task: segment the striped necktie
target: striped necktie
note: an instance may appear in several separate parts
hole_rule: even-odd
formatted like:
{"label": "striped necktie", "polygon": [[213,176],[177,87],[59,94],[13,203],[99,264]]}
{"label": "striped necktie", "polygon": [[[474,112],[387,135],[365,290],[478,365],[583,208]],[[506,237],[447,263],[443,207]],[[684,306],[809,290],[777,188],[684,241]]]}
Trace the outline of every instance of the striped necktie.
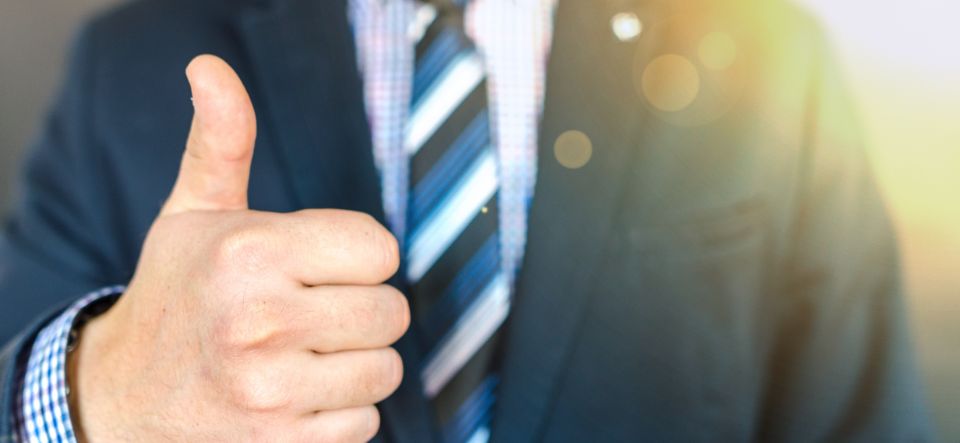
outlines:
{"label": "striped necktie", "polygon": [[421,372],[425,395],[433,406],[444,440],[448,442],[484,442],[488,437],[497,384],[495,360],[500,329],[509,311],[510,283],[500,264],[497,205],[498,179],[496,152],[492,144],[484,63],[463,30],[462,7],[451,4],[437,9],[438,13],[415,48],[416,58],[411,99],[411,109],[405,135],[405,148],[410,156],[410,187],[407,217],[408,234],[405,253],[415,324],[419,330],[426,356]]}

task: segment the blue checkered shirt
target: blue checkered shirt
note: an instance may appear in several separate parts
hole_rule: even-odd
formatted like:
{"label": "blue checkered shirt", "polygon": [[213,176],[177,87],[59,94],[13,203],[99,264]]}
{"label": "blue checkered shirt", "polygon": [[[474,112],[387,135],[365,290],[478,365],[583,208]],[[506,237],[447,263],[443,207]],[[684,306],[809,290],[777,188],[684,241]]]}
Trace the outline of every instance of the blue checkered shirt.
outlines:
{"label": "blue checkered shirt", "polygon": [[18,437],[21,441],[47,443],[76,441],[70,418],[68,402],[69,389],[66,378],[66,359],[68,348],[71,344],[71,333],[79,314],[93,302],[111,296],[117,296],[125,290],[121,285],[102,289],[86,295],[74,303],[37,335],[21,381],[21,394],[18,399],[15,417],[16,428],[19,432]]}

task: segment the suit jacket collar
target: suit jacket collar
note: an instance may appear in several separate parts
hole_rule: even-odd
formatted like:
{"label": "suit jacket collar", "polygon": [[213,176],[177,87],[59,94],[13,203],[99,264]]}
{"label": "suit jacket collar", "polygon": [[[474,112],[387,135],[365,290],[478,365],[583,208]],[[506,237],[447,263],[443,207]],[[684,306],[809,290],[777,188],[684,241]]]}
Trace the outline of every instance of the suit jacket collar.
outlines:
{"label": "suit jacket collar", "polygon": [[345,0],[278,0],[246,8],[239,18],[239,30],[252,60],[258,88],[265,96],[258,113],[271,121],[274,133],[262,134],[278,144],[297,198],[302,207],[337,207],[367,212],[382,219],[379,177],[374,167],[370,133],[365,115],[361,79],[357,68],[355,47],[348,21]]}
{"label": "suit jacket collar", "polygon": [[[634,100],[622,99],[634,93],[631,79],[636,46],[615,40],[609,29],[610,18],[616,11],[611,2],[569,2],[559,2],[553,48],[548,73],[544,118],[540,136],[539,173],[530,220],[526,257],[518,282],[518,290],[508,327],[498,404],[492,437],[494,441],[531,441],[542,431],[549,406],[562,379],[564,363],[570,356],[577,328],[590,295],[590,284],[609,234],[625,168],[639,146],[641,111]],[[352,34],[347,19],[346,0],[278,0],[250,7],[239,16],[238,28],[253,62],[254,72],[263,100],[258,104],[261,117],[270,119],[274,133],[260,134],[275,140],[301,207],[337,207],[367,212],[384,221],[379,179],[375,170]],[[381,405],[388,433],[398,441],[431,441],[437,438],[417,375],[421,356],[409,334],[397,346],[406,362],[404,387]],[[592,158],[583,168],[572,170],[558,164],[552,146],[559,135],[571,129],[585,133],[592,141]]]}
{"label": "suit jacket collar", "polygon": [[[548,70],[545,109],[539,140],[538,177],[530,218],[527,248],[508,327],[501,384],[493,428],[492,441],[533,441],[540,438],[563,377],[566,364],[576,350],[575,338],[591,297],[593,282],[604,259],[602,252],[610,242],[627,168],[639,154],[645,134],[645,110],[637,99],[633,81],[636,61],[647,56],[645,46],[618,40],[611,31],[611,19],[617,12],[634,12],[633,2],[596,2],[560,1],[558,5],[553,46]],[[560,165],[554,152],[554,142],[566,131],[581,131],[591,142],[592,155],[587,164],[577,170]],[[643,42],[655,41],[651,35],[644,35]],[[645,11],[634,11],[643,18]]]}

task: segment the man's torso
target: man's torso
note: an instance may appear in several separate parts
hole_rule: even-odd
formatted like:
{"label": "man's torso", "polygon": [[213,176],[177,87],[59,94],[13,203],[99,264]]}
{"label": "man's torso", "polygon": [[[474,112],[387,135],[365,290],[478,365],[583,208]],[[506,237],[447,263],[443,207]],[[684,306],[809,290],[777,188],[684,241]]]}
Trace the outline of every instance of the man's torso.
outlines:
{"label": "man's torso", "polygon": [[[749,31],[719,17],[678,15],[664,4],[559,2],[541,126],[536,197],[530,210],[527,246],[503,348],[502,381],[493,434],[494,440],[603,440],[745,441],[756,435],[778,326],[793,301],[779,297],[787,257],[792,201],[801,160],[803,119],[768,126],[767,112],[782,112],[764,97],[778,90],[777,106],[803,108],[806,91],[782,88],[795,75],[813,49],[800,47],[793,62],[769,61],[763,45],[748,41]],[[198,53],[215,52],[234,65],[250,89],[260,128],[251,179],[250,204],[255,210],[290,211],[308,207],[334,207],[363,211],[385,219],[345,2],[283,1],[226,6],[211,1],[191,9],[178,2],[141,2],[98,20],[89,39],[103,58],[92,67],[88,137],[97,144],[81,161],[99,178],[88,194],[105,211],[93,215],[100,230],[90,233],[103,279],[126,280],[132,274],[142,239],[174,179],[191,112],[181,66]],[[737,61],[727,72],[699,68],[698,98],[679,112],[659,109],[644,96],[645,65],[665,54],[675,53],[696,64],[697,49],[686,34],[708,28],[730,33],[740,44]],[[415,379],[408,376],[404,389],[384,404],[386,436],[414,440],[430,433]],[[609,28],[613,15],[634,12],[646,26],[636,40],[621,41]],[[415,366],[421,357],[409,340],[399,346],[407,364]],[[565,148],[589,159],[574,169],[562,157]],[[667,76],[659,88],[685,88]]]}

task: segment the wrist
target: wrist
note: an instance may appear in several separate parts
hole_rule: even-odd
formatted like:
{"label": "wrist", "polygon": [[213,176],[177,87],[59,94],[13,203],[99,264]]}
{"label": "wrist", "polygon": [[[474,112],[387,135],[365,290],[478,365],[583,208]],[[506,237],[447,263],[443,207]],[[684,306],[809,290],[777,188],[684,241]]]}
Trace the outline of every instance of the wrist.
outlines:
{"label": "wrist", "polygon": [[[99,379],[110,379],[110,372],[104,372],[104,368],[110,367],[109,360],[113,346],[110,342],[113,313],[118,307],[116,295],[94,301],[79,313],[73,327],[67,353],[65,365],[69,411],[74,434],[78,442],[93,441],[100,441],[104,439],[91,437],[100,435],[95,424],[104,422],[94,417],[103,417],[99,410],[108,405],[102,395],[101,388],[109,385],[97,386]],[[119,419],[119,414],[115,414],[111,420]]]}
{"label": "wrist", "polygon": [[76,344],[67,359],[67,373],[71,419],[78,442],[112,440],[111,435],[117,436],[124,427],[124,415],[112,393],[116,391],[118,378],[116,374],[110,372],[109,368],[117,366],[113,362],[117,354],[114,327],[115,310],[121,307],[119,303],[108,312],[91,318],[76,329]]}

